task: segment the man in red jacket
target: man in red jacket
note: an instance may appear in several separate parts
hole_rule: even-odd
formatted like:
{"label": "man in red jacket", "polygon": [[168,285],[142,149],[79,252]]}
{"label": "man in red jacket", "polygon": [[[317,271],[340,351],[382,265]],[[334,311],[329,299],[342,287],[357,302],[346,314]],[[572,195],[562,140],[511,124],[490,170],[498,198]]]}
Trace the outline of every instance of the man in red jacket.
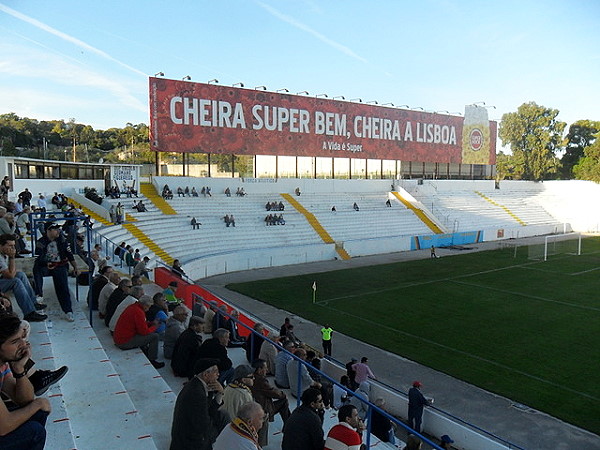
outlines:
{"label": "man in red jacket", "polygon": [[154,332],[158,325],[156,320],[149,324],[146,320],[145,314],[153,303],[153,299],[150,296],[142,295],[137,302],[130,305],[125,309],[119,318],[115,327],[113,338],[116,346],[123,350],[133,349],[138,347],[142,349],[154,367],[158,369],[164,367],[165,363],[157,361],[158,353],[159,336]]}
{"label": "man in red jacket", "polygon": [[361,434],[365,430],[365,426],[358,414],[356,407],[352,405],[343,405],[338,412],[339,423],[332,428],[329,432],[325,444],[325,450],[361,450],[366,447],[362,443],[362,438]]}

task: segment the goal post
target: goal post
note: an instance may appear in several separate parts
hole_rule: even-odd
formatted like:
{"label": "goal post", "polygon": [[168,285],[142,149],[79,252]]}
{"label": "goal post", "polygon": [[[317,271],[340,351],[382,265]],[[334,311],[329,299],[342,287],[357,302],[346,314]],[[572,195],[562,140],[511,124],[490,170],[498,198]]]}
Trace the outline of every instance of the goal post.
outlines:
{"label": "goal post", "polygon": [[528,254],[529,259],[546,261],[549,257],[557,255],[581,255],[581,233],[566,233],[546,236],[545,235],[543,243],[529,245]]}

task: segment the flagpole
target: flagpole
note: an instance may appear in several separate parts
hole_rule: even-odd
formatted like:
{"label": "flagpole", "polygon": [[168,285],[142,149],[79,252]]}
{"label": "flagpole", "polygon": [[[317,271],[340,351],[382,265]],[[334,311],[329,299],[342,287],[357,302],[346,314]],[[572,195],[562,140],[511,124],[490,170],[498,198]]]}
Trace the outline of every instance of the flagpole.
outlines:
{"label": "flagpole", "polygon": [[312,286],[313,292],[313,304],[315,303],[316,299],[316,281],[314,281]]}

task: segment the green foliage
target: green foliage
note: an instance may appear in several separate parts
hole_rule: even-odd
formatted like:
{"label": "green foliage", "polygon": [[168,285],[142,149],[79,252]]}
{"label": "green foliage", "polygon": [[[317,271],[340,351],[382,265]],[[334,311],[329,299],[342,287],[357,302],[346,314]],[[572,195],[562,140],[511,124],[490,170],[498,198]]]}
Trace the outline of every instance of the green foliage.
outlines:
{"label": "green foliage", "polygon": [[[600,311],[597,306],[597,293],[600,288],[600,279],[593,269],[598,267],[599,237],[582,240],[582,256],[559,256],[546,262],[528,261],[527,247],[519,248],[515,259],[513,248],[441,258],[406,262],[230,285],[229,288],[319,323],[330,323],[335,330],[390,351],[563,419],[596,433],[600,432],[600,387],[596,366],[590,362],[600,360]],[[316,304],[312,303],[312,283],[317,282]]]}
{"label": "green foliage", "polygon": [[580,120],[570,125],[568,134],[565,138],[565,153],[561,159],[562,165],[562,173],[564,178],[573,178],[573,167],[579,163],[581,158],[584,157],[584,150],[595,142],[597,133],[600,132],[600,121]]}
{"label": "green foliage", "polygon": [[516,155],[509,155],[499,152],[496,157],[496,171],[498,180],[508,179],[513,180],[519,180],[523,178],[523,161],[522,154]]}
{"label": "green foliage", "polygon": [[578,163],[573,167],[573,171],[577,179],[588,180],[594,181],[600,184],[600,138],[600,132],[594,135],[595,138],[593,143],[584,149],[584,156],[580,158]]}
{"label": "green foliage", "polygon": [[76,160],[81,161],[97,162],[101,158],[107,160],[122,161],[124,156],[126,161],[135,163],[146,162],[153,162],[154,156],[149,147],[149,130],[146,124],[141,123],[136,125],[128,122],[124,128],[113,128],[106,130],[94,130],[93,126],[77,123],[72,117],[67,123],[63,120],[41,121],[24,117],[20,117],[13,113],[0,114],[0,145],[3,149],[3,155],[13,155],[19,148],[19,155],[24,156],[61,160],[66,159],[71,159],[75,146]]}
{"label": "green foliage", "polygon": [[548,178],[552,174],[556,174],[561,164],[555,155],[560,148],[562,141],[562,134],[567,124],[557,120],[558,110],[538,105],[534,102],[522,104],[516,112],[504,114],[500,126],[499,135],[504,145],[509,145],[514,156],[518,158],[522,179],[539,181]]}

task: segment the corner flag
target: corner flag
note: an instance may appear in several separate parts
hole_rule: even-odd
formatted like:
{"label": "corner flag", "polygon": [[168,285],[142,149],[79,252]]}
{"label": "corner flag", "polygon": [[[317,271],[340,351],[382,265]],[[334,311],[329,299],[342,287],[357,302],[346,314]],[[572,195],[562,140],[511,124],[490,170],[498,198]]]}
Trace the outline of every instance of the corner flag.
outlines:
{"label": "corner flag", "polygon": [[316,285],[316,281],[314,281],[312,286],[313,292],[313,303],[315,303],[316,295],[317,286]]}

